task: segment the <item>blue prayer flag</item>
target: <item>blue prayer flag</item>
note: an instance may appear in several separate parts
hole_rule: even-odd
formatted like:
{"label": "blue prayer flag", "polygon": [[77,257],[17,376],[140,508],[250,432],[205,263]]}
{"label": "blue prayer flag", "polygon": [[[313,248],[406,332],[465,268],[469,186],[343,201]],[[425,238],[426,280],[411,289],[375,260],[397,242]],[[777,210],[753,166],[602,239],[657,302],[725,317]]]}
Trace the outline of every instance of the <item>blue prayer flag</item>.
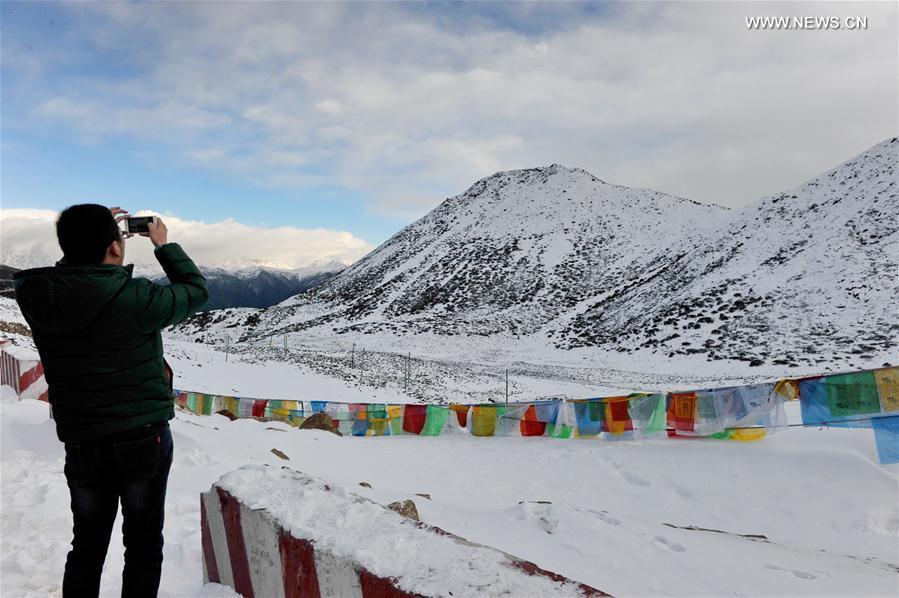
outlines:
{"label": "blue prayer flag", "polygon": [[875,440],[879,460],[881,464],[899,463],[899,416],[877,417],[871,422],[874,430]]}

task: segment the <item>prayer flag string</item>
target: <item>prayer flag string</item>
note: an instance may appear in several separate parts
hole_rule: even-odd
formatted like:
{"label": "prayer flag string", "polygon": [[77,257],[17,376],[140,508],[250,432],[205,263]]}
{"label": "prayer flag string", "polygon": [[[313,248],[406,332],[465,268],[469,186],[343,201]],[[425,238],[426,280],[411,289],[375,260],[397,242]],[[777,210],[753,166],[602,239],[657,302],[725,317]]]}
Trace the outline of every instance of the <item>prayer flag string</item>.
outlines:
{"label": "prayer flag string", "polygon": [[[225,414],[230,417],[282,421],[298,427],[313,414],[326,413],[341,434],[357,436],[417,435],[432,436],[462,431],[476,437],[517,436],[547,436],[557,438],[600,438],[610,440],[626,440],[659,436],[744,441],[758,440],[778,430],[795,427],[840,427],[873,428],[880,463],[899,463],[899,366],[723,388],[671,392],[633,393],[625,396],[543,400],[498,404],[400,404],[262,399],[218,395],[181,390],[174,391],[178,407],[199,415]],[[802,423],[788,425],[784,407],[785,402],[794,400],[800,403]]]}

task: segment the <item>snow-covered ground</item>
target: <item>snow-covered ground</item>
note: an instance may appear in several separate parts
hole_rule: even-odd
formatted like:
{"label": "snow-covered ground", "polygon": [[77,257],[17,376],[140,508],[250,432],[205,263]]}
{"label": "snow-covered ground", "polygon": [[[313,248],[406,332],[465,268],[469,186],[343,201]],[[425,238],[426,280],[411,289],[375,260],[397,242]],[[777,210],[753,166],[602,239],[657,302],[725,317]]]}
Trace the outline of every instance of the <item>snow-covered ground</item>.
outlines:
{"label": "snow-covered ground", "polygon": [[[579,398],[625,394],[632,391],[676,390],[720,387],[878,367],[896,361],[894,354],[879,360],[860,360],[849,365],[833,364],[794,367],[770,366],[755,369],[742,361],[707,362],[701,356],[691,355],[669,358],[650,352],[628,355],[580,349],[559,357],[522,342],[497,347],[495,339],[436,339],[421,334],[412,346],[376,333],[355,343],[331,337],[323,338],[297,333],[284,336],[272,340],[232,342],[229,346],[231,366],[228,377],[216,376],[206,367],[215,360],[224,361],[225,343],[205,344],[182,341],[169,333],[166,341],[177,376],[176,385],[187,390],[273,399],[313,400],[460,403],[503,402],[506,397],[506,375],[508,371],[508,400],[527,401],[548,397]],[[289,393],[273,395],[270,380],[278,376],[308,375],[303,384],[279,385]]]}
{"label": "snow-covered ground", "polygon": [[[755,443],[665,439],[624,442],[538,438],[476,438],[465,435],[340,438],[324,432],[296,430],[285,424],[179,414],[172,423],[176,452],[168,494],[162,596],[232,596],[230,589],[202,583],[198,495],[226,472],[249,462],[289,466],[383,503],[413,498],[424,521],[475,541],[491,545],[615,595],[794,596],[897,596],[899,574],[899,467],[878,465],[871,430],[792,428]],[[44,403],[14,400],[7,392],[0,407],[2,471],[0,596],[58,596],[71,527],[62,451]],[[213,392],[240,392],[248,395],[293,398],[301,389],[334,400],[401,400],[401,392],[385,390],[382,396],[291,364],[224,361],[224,355],[184,343],[169,343],[170,356],[180,374],[179,384]],[[123,561],[120,529],[117,525],[104,572],[103,595],[118,595]],[[284,462],[270,451],[276,447],[291,459]],[[798,405],[789,404],[788,414],[798,420]],[[766,540],[746,538],[738,534],[765,535]],[[682,529],[693,526],[725,532]]]}

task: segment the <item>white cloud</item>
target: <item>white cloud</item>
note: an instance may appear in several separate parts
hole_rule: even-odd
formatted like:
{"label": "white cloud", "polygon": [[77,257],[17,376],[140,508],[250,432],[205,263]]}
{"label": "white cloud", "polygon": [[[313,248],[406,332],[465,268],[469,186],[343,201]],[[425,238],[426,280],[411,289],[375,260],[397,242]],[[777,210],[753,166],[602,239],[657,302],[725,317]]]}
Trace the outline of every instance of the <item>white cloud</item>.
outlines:
{"label": "white cloud", "polygon": [[335,116],[340,115],[343,111],[343,105],[335,100],[327,99],[321,101],[316,104],[316,108],[322,113]]}
{"label": "white cloud", "polygon": [[[169,240],[180,244],[199,265],[234,267],[254,265],[288,269],[335,261],[351,263],[370,251],[373,247],[350,233],[323,229],[303,229],[292,227],[263,228],[244,225],[231,219],[211,223],[184,219],[171,214],[161,216],[169,230]],[[58,214],[52,210],[22,209],[1,209],[0,214],[0,263],[18,267],[31,267],[53,264],[61,255],[55,235],[54,224]],[[136,264],[142,269],[158,269],[149,240],[135,237],[126,240],[126,262]],[[152,212],[141,212],[134,215],[148,215]]]}
{"label": "white cloud", "polygon": [[[326,182],[366,193],[374,210],[408,219],[496,170],[559,163],[586,168],[603,179],[631,186],[653,188],[703,201],[739,205],[799,183],[896,132],[896,3],[678,3],[619,3],[609,15],[572,21],[534,35],[484,19],[456,26],[399,3],[275,3],[87,4],[65,5],[75,19],[76,42],[113,53],[139,45],[134,76],[110,80],[82,75],[76,85],[28,88],[37,115],[56,126],[71,126],[88,137],[117,133],[169,143],[189,162],[263,185],[288,189]],[[813,15],[821,13],[869,16],[868,31],[750,31],[745,26],[746,15]],[[556,11],[569,20],[577,5],[535,5],[527,9],[509,4],[514,20],[540,19]],[[36,62],[13,53],[11,64],[34,70]],[[464,22],[464,6],[452,16]]]}

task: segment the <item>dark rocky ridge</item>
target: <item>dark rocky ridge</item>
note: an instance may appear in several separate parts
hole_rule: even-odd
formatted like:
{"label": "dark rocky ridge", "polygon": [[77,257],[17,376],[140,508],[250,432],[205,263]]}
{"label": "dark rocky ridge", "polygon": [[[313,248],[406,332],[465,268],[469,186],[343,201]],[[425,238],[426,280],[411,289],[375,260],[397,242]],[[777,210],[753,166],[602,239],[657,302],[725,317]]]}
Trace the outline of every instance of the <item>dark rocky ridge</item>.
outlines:
{"label": "dark rocky ridge", "polygon": [[[333,277],[338,273],[328,271],[305,275],[261,269],[251,273],[245,272],[238,274],[218,269],[201,269],[207,278],[210,294],[206,309],[211,310],[236,307],[264,308],[274,305],[323,283]],[[156,279],[159,283],[168,284],[168,279],[163,276]]]}
{"label": "dark rocky ridge", "polygon": [[9,266],[0,264],[0,296],[4,297],[13,298],[15,297],[13,276],[20,269]]}

